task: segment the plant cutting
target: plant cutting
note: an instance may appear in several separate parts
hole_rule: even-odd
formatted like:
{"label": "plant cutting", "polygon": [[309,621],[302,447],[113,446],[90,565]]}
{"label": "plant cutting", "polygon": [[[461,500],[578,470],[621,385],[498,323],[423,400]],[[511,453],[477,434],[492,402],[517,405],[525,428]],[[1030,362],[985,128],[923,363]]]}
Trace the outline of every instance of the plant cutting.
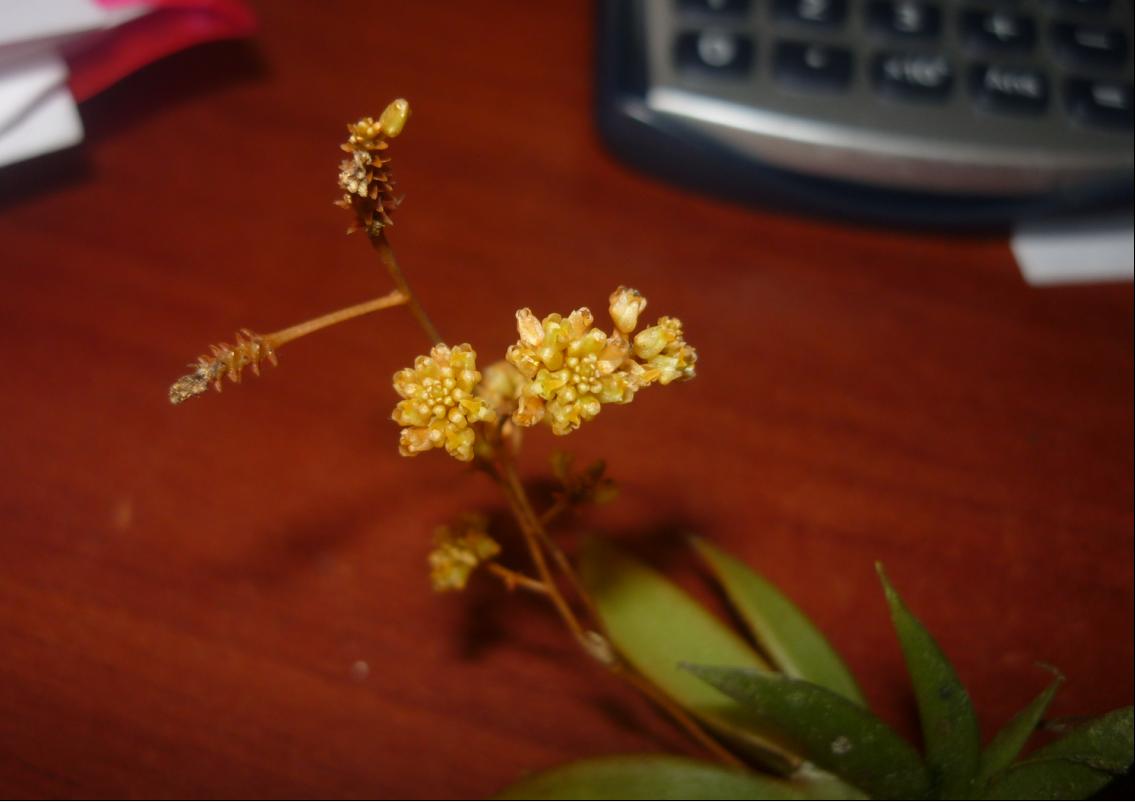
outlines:
{"label": "plant cutting", "polygon": [[401,269],[389,237],[400,198],[395,192],[390,150],[409,120],[409,103],[397,99],[378,116],[349,124],[338,175],[339,205],[351,216],[348,233],[362,232],[393,284],[388,294],[263,335],[242,328],[232,342],[213,345],[169,390],[170,401],[178,405],[279,362],[279,352],[290,342],[352,319],[406,306],[431,345],[391,378],[398,451],[404,458],[435,452],[479,470],[499,487],[524,546],[521,554],[508,553],[484,513],[474,510],[437,527],[427,558],[430,584],[439,592],[461,591],[472,581],[498,582],[503,592],[530,593],[544,600],[587,660],[644,695],[688,735],[700,758],[657,755],[608,758],[576,764],[522,781],[504,794],[521,798],[609,797],[702,798],[1072,798],[1097,792],[1132,764],[1132,710],[1128,707],[1074,727],[1037,751],[1021,754],[1063,678],[1057,675],[1047,689],[983,748],[969,697],[940,649],[878,568],[919,707],[924,741],[920,752],[871,712],[855,679],[823,635],[792,602],[753,570],[701,538],[690,541],[750,631],[738,635],[656,571],[601,538],[582,538],[561,523],[575,507],[612,500],[616,489],[602,461],[579,469],[563,450],[549,456],[557,490],[550,503],[539,506],[516,465],[528,431],[546,427],[554,437],[567,437],[584,425],[603,425],[616,408],[695,378],[698,356],[679,317],[646,318],[647,298],[635,289],[619,285],[606,296],[605,316],[584,308],[538,315],[526,307],[515,312],[516,342],[498,359],[482,365],[471,341],[445,342]]}

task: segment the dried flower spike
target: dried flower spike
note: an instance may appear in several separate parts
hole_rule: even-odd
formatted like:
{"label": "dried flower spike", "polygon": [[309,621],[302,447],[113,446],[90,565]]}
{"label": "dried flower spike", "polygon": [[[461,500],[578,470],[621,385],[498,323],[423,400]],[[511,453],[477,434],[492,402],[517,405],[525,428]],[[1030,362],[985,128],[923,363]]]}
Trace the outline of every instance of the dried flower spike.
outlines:
{"label": "dried flower spike", "polygon": [[480,515],[468,514],[459,519],[453,526],[442,526],[435,531],[435,545],[428,558],[431,584],[434,590],[439,592],[464,590],[471,574],[480,564],[500,554],[500,546],[487,532],[487,519]]}
{"label": "dried flower spike", "polygon": [[419,356],[412,367],[403,369],[393,376],[393,386],[404,400],[398,403],[392,415],[393,420],[403,427],[400,438],[400,453],[404,456],[412,456],[430,449],[444,447],[450,455],[462,461],[472,460],[476,434],[472,427],[475,423],[496,421],[497,415],[490,405],[474,393],[482,377],[476,369],[476,352],[466,343],[451,349],[443,344],[434,347],[428,356]]}
{"label": "dried flower spike", "polygon": [[391,159],[386,153],[389,147],[389,140],[395,138],[402,130],[410,112],[409,103],[401,98],[389,104],[377,120],[367,117],[347,126],[349,138],[341,147],[350,156],[340,163],[339,184],[345,195],[335,203],[344,209],[353,209],[357,221],[348,229],[348,233],[361,229],[373,238],[379,236],[384,228],[392,224],[391,214],[400,201],[393,193],[394,182],[389,167]]}
{"label": "dried flower spike", "polygon": [[226,343],[211,346],[211,356],[200,356],[192,365],[194,372],[180,378],[169,388],[170,402],[176,405],[204,393],[211,384],[220,392],[223,378],[227,375],[231,381],[239,383],[243,368],[248,367],[258,376],[260,361],[267,360],[273,365],[277,364],[276,351],[287,343],[326,328],[360,316],[407,303],[408,299],[401,291],[396,290],[378,298],[338,310],[266,335],[259,335],[243,328],[236,337],[236,345],[231,346]]}
{"label": "dried flower spike", "polygon": [[222,388],[222,381],[226,376],[234,383],[240,383],[243,368],[248,367],[258,376],[260,363],[265,360],[276,366],[277,358],[273,346],[262,337],[245,328],[236,334],[236,344],[221,343],[210,347],[211,356],[201,355],[193,366],[194,372],[180,378],[169,389],[170,402],[176,405],[205,392],[211,384],[219,392]]}

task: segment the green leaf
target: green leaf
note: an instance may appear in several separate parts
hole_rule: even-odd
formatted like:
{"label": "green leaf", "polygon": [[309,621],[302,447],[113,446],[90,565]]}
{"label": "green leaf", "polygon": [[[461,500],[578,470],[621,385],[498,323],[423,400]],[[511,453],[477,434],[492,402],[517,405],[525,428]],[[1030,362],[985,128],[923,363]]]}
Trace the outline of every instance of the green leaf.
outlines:
{"label": "green leaf", "polygon": [[685,710],[774,771],[789,774],[800,762],[761,733],[762,723],[734,701],[679,667],[681,661],[768,668],[767,663],[741,638],[673,583],[604,540],[590,537],[584,541],[580,556],[580,577],[593,600],[609,638],[626,661]]}
{"label": "green leaf", "polygon": [[827,799],[862,799],[846,786],[821,779],[801,779],[785,780],[682,757],[663,755],[627,755],[586,760],[555,768],[520,781],[501,792],[498,799],[552,799],[573,800],[596,799],[650,799],[669,800],[748,799],[791,800]]}
{"label": "green leaf", "polygon": [[1058,689],[1065,679],[1058,671],[1055,680],[1023,710],[1019,713],[996,735],[983,752],[978,780],[979,784],[984,784],[991,778],[1009,767],[1019,754],[1035,731]]}
{"label": "green leaf", "polygon": [[815,684],[755,669],[686,665],[687,670],[743,704],[781,733],[786,742],[818,766],[829,771],[874,797],[889,798],[915,798],[925,796],[929,783],[926,770],[916,750],[868,710],[838,694]]}
{"label": "green leaf", "polygon": [[1101,716],[1075,729],[1063,738],[1035,752],[997,778],[988,789],[989,798],[996,799],[1084,799],[1103,789],[1108,783],[1127,772],[1135,761],[1135,737],[1132,708],[1126,707]]}
{"label": "green leaf", "polygon": [[720,582],[734,607],[750,629],[754,637],[779,670],[789,676],[806,680],[827,688],[865,707],[866,703],[854,678],[835,650],[820,631],[797,606],[768,581],[739,560],[718,549],[703,539],[693,538],[692,544]]}
{"label": "green leaf", "polygon": [[980,752],[980,737],[978,725],[967,691],[958,679],[953,668],[928,631],[909,611],[887,579],[881,564],[876,564],[877,571],[883,584],[893,623],[899,639],[915,692],[921,723],[927,766],[929,770],[933,792],[943,798],[963,798],[969,796],[979,768]]}
{"label": "green leaf", "polygon": [[1128,770],[1135,758],[1135,734],[1133,730],[1133,708],[1128,706],[1110,712],[1084,723],[1072,730],[1062,738],[1038,750],[1027,758],[1025,762],[1053,759],[1064,759],[1082,763],[1104,771],[1120,774]]}

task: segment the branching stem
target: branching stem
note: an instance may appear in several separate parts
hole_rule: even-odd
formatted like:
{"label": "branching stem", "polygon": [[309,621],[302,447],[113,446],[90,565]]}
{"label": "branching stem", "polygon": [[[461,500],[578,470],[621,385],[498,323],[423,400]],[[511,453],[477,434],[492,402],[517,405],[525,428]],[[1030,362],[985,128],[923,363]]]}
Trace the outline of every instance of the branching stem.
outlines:
{"label": "branching stem", "polygon": [[443,342],[442,337],[430,319],[406,280],[399,266],[393,251],[384,233],[369,237],[370,241],[387,270],[397,289],[406,297],[410,310],[429,339],[436,345]]}
{"label": "branching stem", "polygon": [[487,569],[501,580],[509,591],[521,588],[545,596],[549,595],[547,586],[542,582],[527,575],[513,570],[494,562],[487,565]]}

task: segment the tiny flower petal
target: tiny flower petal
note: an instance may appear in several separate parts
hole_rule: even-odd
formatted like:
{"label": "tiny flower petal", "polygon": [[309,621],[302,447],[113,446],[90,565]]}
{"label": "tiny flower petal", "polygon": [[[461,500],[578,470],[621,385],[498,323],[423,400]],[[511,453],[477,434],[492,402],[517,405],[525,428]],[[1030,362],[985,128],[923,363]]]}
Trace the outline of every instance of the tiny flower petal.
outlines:
{"label": "tiny flower petal", "polygon": [[630,334],[637,326],[638,317],[647,305],[646,299],[635,289],[620,286],[611,295],[609,301],[609,313],[617,329],[624,334]]}

